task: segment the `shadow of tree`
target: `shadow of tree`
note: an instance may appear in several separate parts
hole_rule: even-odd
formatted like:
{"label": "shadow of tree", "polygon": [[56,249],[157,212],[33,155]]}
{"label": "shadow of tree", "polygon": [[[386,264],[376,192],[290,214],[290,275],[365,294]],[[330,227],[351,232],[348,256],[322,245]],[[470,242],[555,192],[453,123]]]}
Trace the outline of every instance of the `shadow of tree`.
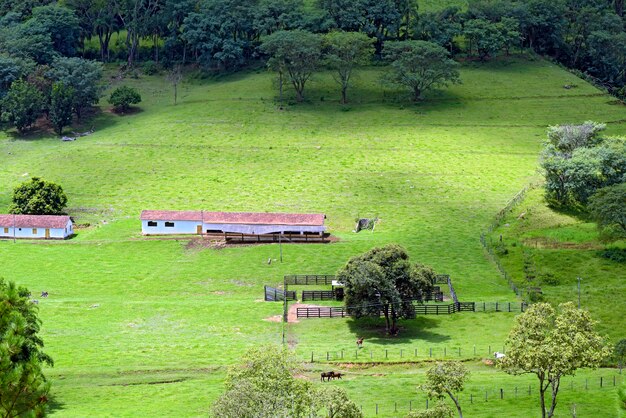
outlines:
{"label": "shadow of tree", "polygon": [[350,331],[354,334],[355,342],[358,337],[363,337],[365,341],[369,341],[378,345],[390,345],[414,343],[419,341],[433,343],[440,343],[450,340],[450,336],[433,331],[434,328],[439,328],[439,320],[435,318],[425,317],[417,317],[416,319],[404,320],[399,320],[399,334],[396,336],[387,335],[386,331],[384,318],[369,318],[351,319],[347,321]]}

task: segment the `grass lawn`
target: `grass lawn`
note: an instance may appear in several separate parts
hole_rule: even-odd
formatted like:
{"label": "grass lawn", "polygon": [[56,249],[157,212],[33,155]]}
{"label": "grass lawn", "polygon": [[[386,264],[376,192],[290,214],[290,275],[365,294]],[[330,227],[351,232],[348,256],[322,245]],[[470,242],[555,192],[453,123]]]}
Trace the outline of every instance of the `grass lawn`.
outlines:
{"label": "grass lawn", "polygon": [[[282,341],[282,324],[265,320],[282,312],[282,305],[262,302],[264,284],[280,284],[284,274],[334,273],[349,257],[379,245],[396,241],[407,248],[413,259],[433,266],[438,272],[450,274],[462,301],[515,301],[515,296],[482,251],[478,235],[494,214],[536,174],[538,154],[547,124],[593,120],[608,123],[610,133],[626,133],[626,107],[612,104],[614,99],[548,62],[513,59],[487,64],[467,64],[462,67],[463,84],[431,94],[424,103],[410,104],[403,93],[380,86],[380,67],[363,70],[349,94],[351,105],[341,106],[330,74],[319,74],[306,86],[307,103],[277,109],[271,74],[262,71],[243,73],[215,80],[188,81],[181,86],[177,106],[163,75],[123,81],[141,90],[141,111],[124,117],[111,114],[103,98],[102,111],[84,126],[95,125],[96,133],[67,144],[42,132],[25,139],[0,132],[0,213],[7,210],[12,189],[33,174],[60,183],[69,196],[69,212],[82,227],[74,239],[63,242],[0,241],[0,276],[51,295],[39,303],[47,352],[55,359],[55,367],[46,372],[53,382],[54,416],[204,416],[220,391],[226,369],[250,346]],[[301,321],[287,326],[288,341],[301,356],[353,350],[356,336],[366,335],[366,348],[380,357],[386,348],[390,357],[419,348],[418,359],[427,360],[426,349],[433,348],[435,358],[443,351],[463,349],[460,357],[476,362],[490,346],[501,348],[515,315],[478,313],[404,321],[404,332],[396,339],[382,338],[379,324],[338,319]],[[242,246],[216,250],[189,248],[187,239],[153,240],[141,237],[138,217],[141,209],[189,209],[251,211],[325,212],[329,228],[340,240],[333,244],[283,245],[284,263],[277,262],[278,245]],[[393,402],[392,387],[403,386],[403,399],[412,396],[402,383],[404,373],[424,374],[419,367],[392,366],[385,378],[364,376],[345,382],[352,394],[363,398],[381,386],[381,402]],[[502,409],[477,409],[474,416],[527,416],[534,401],[498,401]],[[492,387],[493,379],[513,379],[477,363],[474,384]],[[351,233],[356,216],[382,218],[375,232]],[[617,406],[616,390],[598,395],[601,415],[612,416]],[[564,84],[578,84],[576,89],[564,90]]]}

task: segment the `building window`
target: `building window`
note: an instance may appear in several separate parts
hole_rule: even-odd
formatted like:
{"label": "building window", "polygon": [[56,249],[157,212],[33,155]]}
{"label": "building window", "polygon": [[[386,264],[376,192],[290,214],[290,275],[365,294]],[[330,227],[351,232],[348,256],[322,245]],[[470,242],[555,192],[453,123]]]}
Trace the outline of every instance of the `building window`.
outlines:
{"label": "building window", "polygon": [[147,225],[149,226],[147,227],[155,227],[157,226],[157,222],[155,221],[148,221]]}
{"label": "building window", "polygon": [[174,227],[174,222],[165,222],[165,227]]}
{"label": "building window", "polygon": [[37,228],[32,228],[32,234],[35,235],[37,234]]}
{"label": "building window", "polygon": [[9,228],[5,227],[4,229],[4,233],[9,233]]}

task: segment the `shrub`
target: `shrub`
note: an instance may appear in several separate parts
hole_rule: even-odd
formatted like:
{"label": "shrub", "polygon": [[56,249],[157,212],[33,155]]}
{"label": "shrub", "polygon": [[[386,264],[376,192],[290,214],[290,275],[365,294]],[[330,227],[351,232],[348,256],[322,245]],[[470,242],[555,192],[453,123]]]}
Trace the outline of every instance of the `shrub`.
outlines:
{"label": "shrub", "polygon": [[32,179],[23,183],[15,188],[12,197],[12,204],[9,209],[9,213],[16,214],[49,215],[55,215],[62,214],[67,202],[67,198],[61,186],[54,183],[46,181],[37,177],[33,177]]}
{"label": "shrub", "polygon": [[158,74],[159,70],[159,66],[153,61],[147,61],[142,65],[142,70],[145,75],[153,75]]}
{"label": "shrub", "polygon": [[599,251],[598,254],[600,256],[619,263],[626,263],[626,249],[620,248],[606,248],[606,249]]}
{"label": "shrub", "polygon": [[113,91],[109,99],[109,103],[113,105],[116,110],[123,112],[128,110],[132,104],[136,104],[141,102],[141,97],[138,91],[134,88],[126,86],[121,86]]}

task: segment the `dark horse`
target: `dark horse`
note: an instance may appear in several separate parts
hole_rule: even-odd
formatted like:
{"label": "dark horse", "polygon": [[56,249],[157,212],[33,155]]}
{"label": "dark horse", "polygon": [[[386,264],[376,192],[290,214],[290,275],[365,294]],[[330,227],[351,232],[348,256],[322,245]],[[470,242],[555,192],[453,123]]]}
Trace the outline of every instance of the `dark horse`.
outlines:
{"label": "dark horse", "polygon": [[356,340],[356,344],[358,348],[362,348],[363,344],[364,337],[361,337]]}
{"label": "dark horse", "polygon": [[321,381],[330,381],[330,380],[335,378],[342,379],[343,374],[339,372],[329,371],[331,372],[322,372],[321,375]]}

